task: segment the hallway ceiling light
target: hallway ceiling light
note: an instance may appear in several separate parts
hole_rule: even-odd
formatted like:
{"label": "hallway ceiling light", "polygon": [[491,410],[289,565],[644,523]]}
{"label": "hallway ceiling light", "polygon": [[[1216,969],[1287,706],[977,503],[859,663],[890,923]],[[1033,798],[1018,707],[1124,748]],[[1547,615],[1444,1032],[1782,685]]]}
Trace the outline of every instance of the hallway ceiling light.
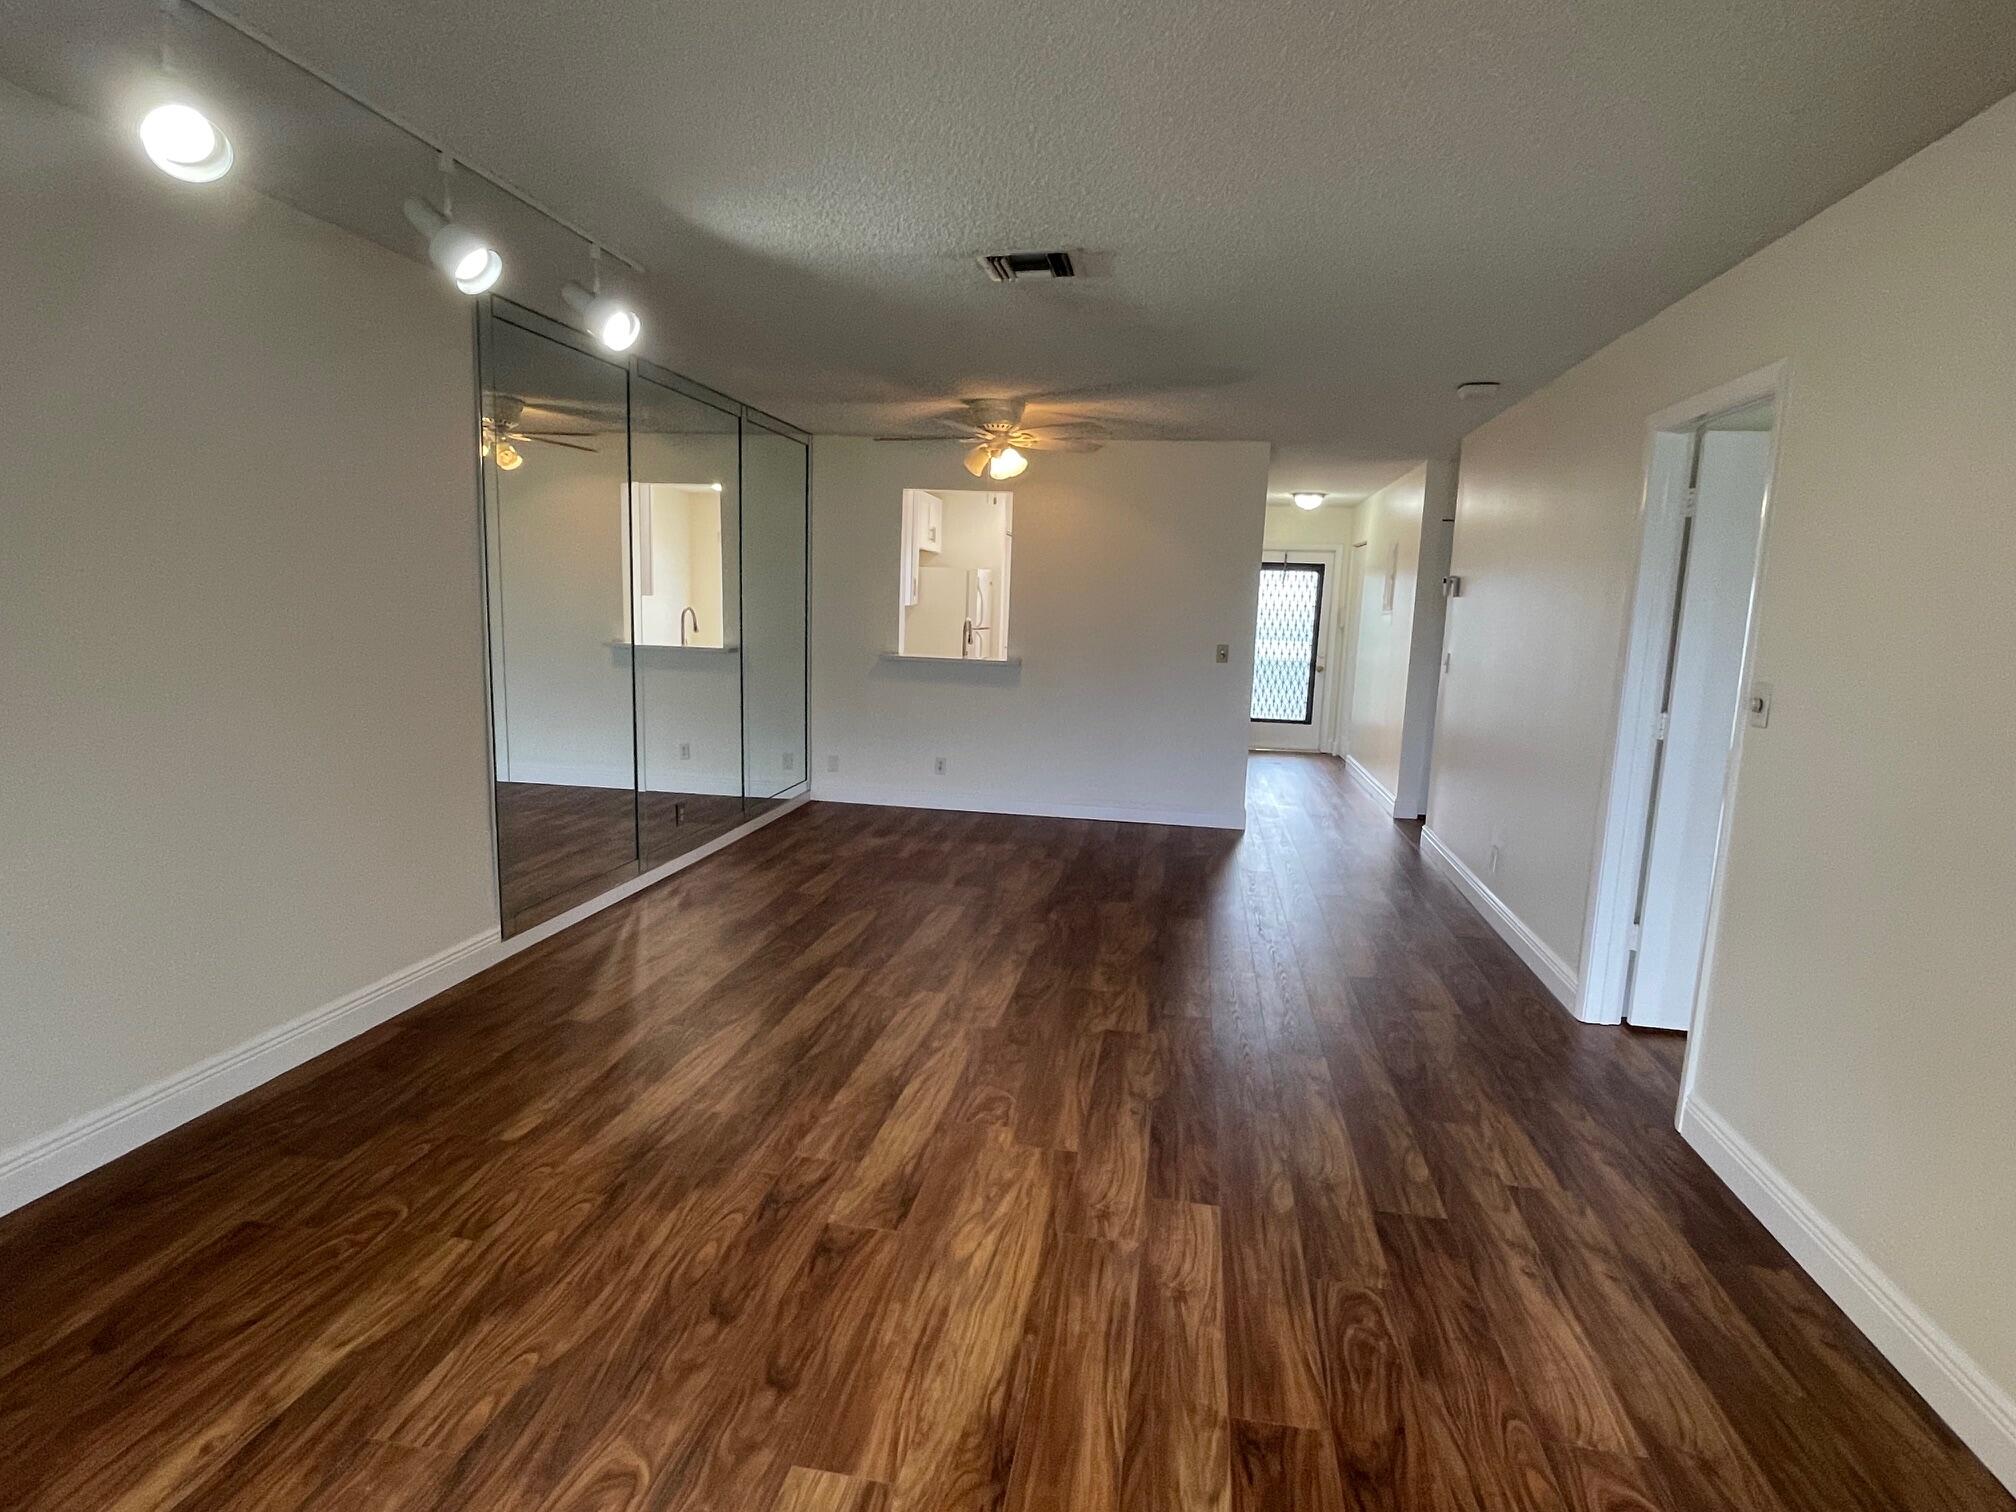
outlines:
{"label": "hallway ceiling light", "polygon": [[1317,492],[1298,491],[1291,494],[1292,501],[1299,510],[1312,511],[1322,506],[1327,495]]}
{"label": "hallway ceiling light", "polygon": [[600,246],[590,243],[593,288],[569,280],[561,289],[562,299],[580,314],[585,328],[610,351],[626,352],[641,335],[641,321],[633,311],[616,298],[600,293]]}
{"label": "hallway ceiling light", "polygon": [[419,198],[406,199],[403,207],[406,218],[427,240],[428,255],[431,262],[451,279],[462,293],[476,295],[490,290],[501,278],[502,262],[500,254],[474,232],[453,223],[443,213]]}
{"label": "hallway ceiling light", "polygon": [[208,183],[222,178],[232,167],[235,155],[228,137],[200,110],[186,102],[174,101],[155,106],[142,118],[137,132],[148,157],[161,170],[178,179],[193,183]]}

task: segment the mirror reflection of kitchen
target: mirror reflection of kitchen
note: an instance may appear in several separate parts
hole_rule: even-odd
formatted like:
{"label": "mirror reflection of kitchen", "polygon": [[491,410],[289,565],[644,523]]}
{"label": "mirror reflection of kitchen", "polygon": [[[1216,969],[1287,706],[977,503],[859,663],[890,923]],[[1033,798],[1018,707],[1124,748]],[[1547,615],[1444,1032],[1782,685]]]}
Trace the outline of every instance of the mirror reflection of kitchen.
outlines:
{"label": "mirror reflection of kitchen", "polygon": [[1008,602],[1012,546],[1012,494],[996,491],[907,489],[903,493],[898,641],[897,652],[905,656],[998,661],[1007,659]]}
{"label": "mirror reflection of kitchen", "polygon": [[723,648],[726,644],[723,529],[723,486],[719,483],[633,483],[633,533],[637,586],[637,644],[649,646]]}

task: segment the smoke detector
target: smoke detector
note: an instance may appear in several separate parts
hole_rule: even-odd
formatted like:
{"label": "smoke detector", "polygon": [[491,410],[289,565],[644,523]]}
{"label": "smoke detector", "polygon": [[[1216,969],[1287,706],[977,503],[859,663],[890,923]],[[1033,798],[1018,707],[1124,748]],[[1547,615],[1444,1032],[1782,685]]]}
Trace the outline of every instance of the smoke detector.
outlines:
{"label": "smoke detector", "polygon": [[991,281],[1010,282],[1025,278],[1069,279],[1077,275],[1071,252],[1059,251],[1022,251],[981,254],[978,259]]}

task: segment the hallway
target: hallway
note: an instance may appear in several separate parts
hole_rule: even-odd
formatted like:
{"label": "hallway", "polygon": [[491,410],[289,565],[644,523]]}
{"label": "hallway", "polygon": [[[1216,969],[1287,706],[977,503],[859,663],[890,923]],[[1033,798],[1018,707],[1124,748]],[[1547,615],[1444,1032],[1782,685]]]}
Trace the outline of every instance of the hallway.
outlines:
{"label": "hallway", "polygon": [[1673,1132],[1681,1041],[1575,1024],[1331,758],[1254,756],[1247,833],[817,804],[0,1223],[0,1506],[23,1509],[704,1509],[807,1512],[1261,1509],[1848,1512],[2016,1507]]}

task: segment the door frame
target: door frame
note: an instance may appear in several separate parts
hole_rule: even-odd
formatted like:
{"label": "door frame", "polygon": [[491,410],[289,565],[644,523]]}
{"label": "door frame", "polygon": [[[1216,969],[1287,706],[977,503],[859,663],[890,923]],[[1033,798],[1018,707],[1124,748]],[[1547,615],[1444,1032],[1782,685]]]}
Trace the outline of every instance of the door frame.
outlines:
{"label": "door frame", "polygon": [[[1619,654],[1617,720],[1586,918],[1576,1016],[1589,1023],[1620,1024],[1624,1021],[1632,929],[1646,852],[1657,743],[1655,727],[1677,624],[1674,607],[1692,432],[1706,419],[1767,398],[1774,404],[1769,477],[1764,495],[1745,626],[1739,686],[1749,690],[1755,674],[1757,614],[1789,395],[1790,364],[1782,360],[1663,409],[1648,418],[1644,450],[1638,566],[1625,639]],[[1682,1096],[1692,1084],[1698,1042],[1708,1000],[1736,787],[1749,720],[1738,719],[1723,778],[1721,815],[1702,956],[1696,984]]]}
{"label": "door frame", "polygon": [[[1311,715],[1307,722],[1249,721],[1249,731],[1257,724],[1306,723],[1316,741],[1309,754],[1336,754],[1332,749],[1336,698],[1335,647],[1336,631],[1343,621],[1337,607],[1339,583],[1339,548],[1333,545],[1263,547],[1260,566],[1315,566],[1319,572],[1316,625],[1312,645]],[[1255,744],[1249,735],[1248,751],[1297,751],[1301,748]],[[1290,559],[1297,556],[1323,558],[1320,562],[1296,563]]]}
{"label": "door frame", "polygon": [[1356,658],[1364,579],[1364,556],[1369,541],[1361,539],[1332,549],[1339,555],[1342,602],[1337,613],[1333,666],[1342,670],[1332,678],[1328,691],[1333,710],[1323,751],[1342,759],[1349,755],[1352,707],[1355,698]]}

